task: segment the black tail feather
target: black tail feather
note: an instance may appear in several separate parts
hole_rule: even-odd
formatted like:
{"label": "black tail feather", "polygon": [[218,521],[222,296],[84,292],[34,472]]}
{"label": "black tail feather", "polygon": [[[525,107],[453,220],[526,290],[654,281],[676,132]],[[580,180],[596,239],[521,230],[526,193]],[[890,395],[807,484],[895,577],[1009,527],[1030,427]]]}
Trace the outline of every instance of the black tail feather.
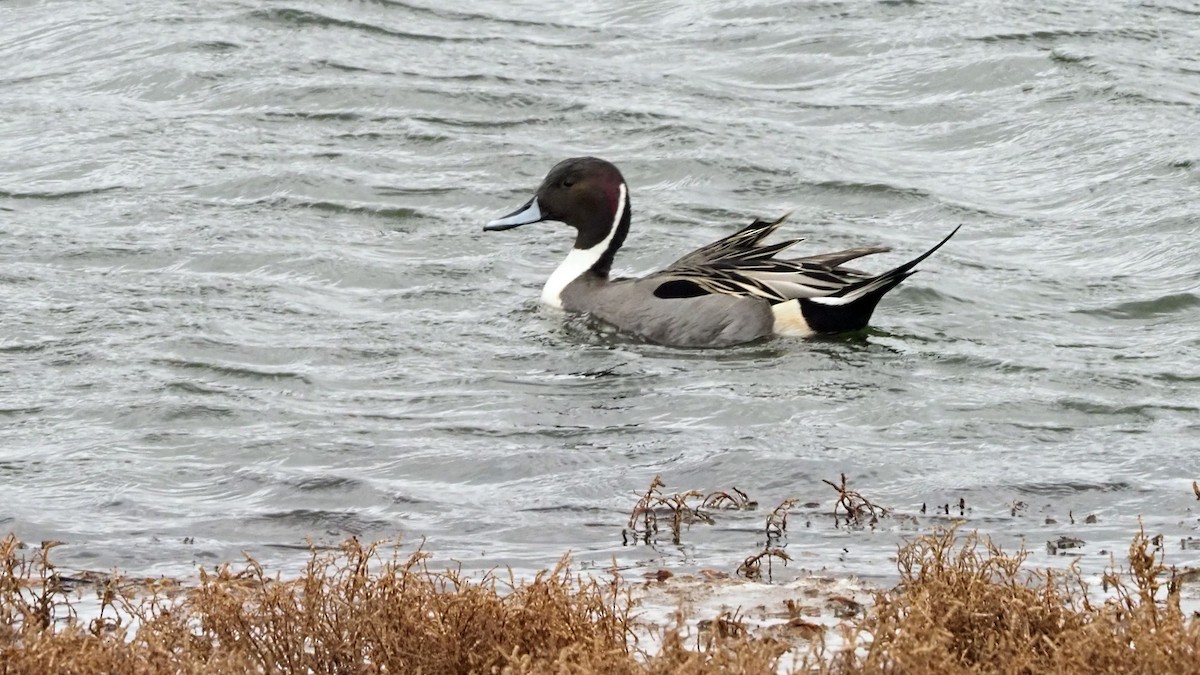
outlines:
{"label": "black tail feather", "polygon": [[[849,286],[830,297],[843,299],[841,303],[820,299],[800,299],[800,306],[803,317],[813,331],[824,334],[830,334],[860,330],[866,327],[880,299],[914,273],[914,267],[938,250],[960,229],[961,224],[936,245],[915,259],[877,276]],[[844,298],[854,298],[847,302]]]}
{"label": "black tail feather", "polygon": [[942,240],[924,253],[916,258],[893,269],[869,279],[853,284],[842,289],[829,297],[842,297],[853,296],[858,291],[882,283],[890,288],[894,288],[895,284],[890,284],[891,279],[897,277],[903,279],[907,272],[938,250],[958,232],[962,225],[959,225]]}
{"label": "black tail feather", "polygon": [[802,316],[813,331],[820,334],[832,334],[856,331],[866,327],[880,299],[915,271],[898,273],[877,288],[848,303],[835,305],[821,303],[810,299],[799,299]]}

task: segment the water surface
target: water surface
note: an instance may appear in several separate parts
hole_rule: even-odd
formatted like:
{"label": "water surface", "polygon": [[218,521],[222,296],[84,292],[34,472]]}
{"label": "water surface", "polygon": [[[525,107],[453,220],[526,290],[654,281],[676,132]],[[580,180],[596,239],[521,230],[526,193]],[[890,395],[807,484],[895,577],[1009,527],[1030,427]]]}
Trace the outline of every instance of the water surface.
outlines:
{"label": "water surface", "polygon": [[[0,11],[0,526],[28,540],[59,539],[64,564],[177,574],[248,551],[274,565],[294,565],[308,544],[398,536],[472,568],[541,569],[569,549],[583,562],[731,568],[761,546],[765,509],[790,496],[821,506],[797,509],[786,545],[801,567],[887,578],[896,542],[950,518],[936,507],[964,499],[969,527],[1036,548],[1064,533],[1084,538],[1084,564],[1103,566],[1142,520],[1170,542],[1173,563],[1198,561],[1176,543],[1200,528],[1191,483],[1200,473],[1200,8],[1193,3],[803,2],[476,2],[468,10],[394,0],[374,2],[154,3],[7,2]],[[916,255],[961,223],[963,231],[882,304],[867,335],[817,342],[784,339],[716,352],[650,347],[537,305],[538,290],[571,242],[553,223],[484,236],[481,224],[522,204],[555,161],[591,153],[617,162],[630,183],[635,225],[616,268],[645,273],[756,218],[794,211],[787,234],[805,237],[804,252],[882,243],[896,250],[866,264],[881,270]],[[621,532],[633,503],[657,473],[671,490],[742,488],[765,507],[687,531],[681,545],[623,547]],[[916,516],[859,532],[832,527],[830,480],[841,474],[875,501]]]}

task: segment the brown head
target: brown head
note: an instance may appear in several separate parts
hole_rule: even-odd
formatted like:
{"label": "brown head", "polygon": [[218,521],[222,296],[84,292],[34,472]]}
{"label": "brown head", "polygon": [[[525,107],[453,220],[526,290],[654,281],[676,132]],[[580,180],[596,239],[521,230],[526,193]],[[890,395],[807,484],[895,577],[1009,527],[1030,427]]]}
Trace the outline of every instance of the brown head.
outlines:
{"label": "brown head", "polygon": [[588,250],[603,244],[605,248],[591,271],[607,276],[615,252],[622,244],[629,229],[630,209],[626,184],[620,172],[613,164],[595,157],[580,157],[565,160],[553,167],[531,200],[511,214],[488,223],[484,229],[488,231],[504,230],[546,220],[563,222],[577,230],[574,248],[578,250]]}

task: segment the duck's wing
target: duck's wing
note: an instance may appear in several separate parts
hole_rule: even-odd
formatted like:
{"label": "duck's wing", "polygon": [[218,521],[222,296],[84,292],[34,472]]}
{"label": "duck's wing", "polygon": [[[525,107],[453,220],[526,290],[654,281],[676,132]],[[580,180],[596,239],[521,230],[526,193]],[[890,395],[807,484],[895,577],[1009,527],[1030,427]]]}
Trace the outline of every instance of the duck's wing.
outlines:
{"label": "duck's wing", "polygon": [[755,260],[730,259],[710,264],[671,268],[648,277],[659,283],[653,294],[660,298],[685,298],[708,294],[723,294],[760,297],[774,303],[796,298],[822,297],[835,294],[841,289],[873,277],[865,272],[801,260]]}
{"label": "duck's wing", "polygon": [[666,269],[684,268],[715,263],[723,260],[736,259],[767,259],[802,240],[798,239],[767,245],[761,243],[769,236],[789,217],[790,213],[774,221],[755,220],[749,225],[735,233],[690,252],[670,265]]}
{"label": "duck's wing", "polygon": [[789,260],[750,258],[729,258],[710,263],[666,269],[647,278],[658,282],[653,294],[660,298],[685,298],[708,294],[724,294],[759,297],[774,303],[800,298],[853,298],[889,283],[893,286],[913,272],[913,268],[944,245],[959,229],[955,228],[949,235],[917,258],[884,273],[875,275],[840,266],[842,262],[889,250],[885,247],[865,247]]}
{"label": "duck's wing", "polygon": [[814,255],[793,259],[792,262],[803,263],[808,263],[836,268],[849,261],[862,257],[879,253],[890,252],[892,248],[881,246],[848,249],[841,251]]}
{"label": "duck's wing", "polygon": [[[804,239],[794,239],[768,245],[762,242],[777,230],[791,214],[787,213],[775,221],[756,219],[749,225],[735,233],[690,252],[665,268],[669,270],[707,265],[723,261],[742,260],[768,260]],[[797,263],[809,263],[835,268],[851,260],[868,255],[890,251],[890,247],[861,247],[847,250],[791,259]]]}

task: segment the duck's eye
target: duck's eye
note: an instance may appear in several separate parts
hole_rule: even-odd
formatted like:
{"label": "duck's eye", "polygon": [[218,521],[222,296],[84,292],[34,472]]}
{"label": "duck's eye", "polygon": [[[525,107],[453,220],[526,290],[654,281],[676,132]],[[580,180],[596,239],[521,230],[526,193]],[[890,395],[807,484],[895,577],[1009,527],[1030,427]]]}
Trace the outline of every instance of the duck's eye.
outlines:
{"label": "duck's eye", "polygon": [[560,187],[565,188],[571,188],[576,182],[574,178],[565,178],[560,183]]}

